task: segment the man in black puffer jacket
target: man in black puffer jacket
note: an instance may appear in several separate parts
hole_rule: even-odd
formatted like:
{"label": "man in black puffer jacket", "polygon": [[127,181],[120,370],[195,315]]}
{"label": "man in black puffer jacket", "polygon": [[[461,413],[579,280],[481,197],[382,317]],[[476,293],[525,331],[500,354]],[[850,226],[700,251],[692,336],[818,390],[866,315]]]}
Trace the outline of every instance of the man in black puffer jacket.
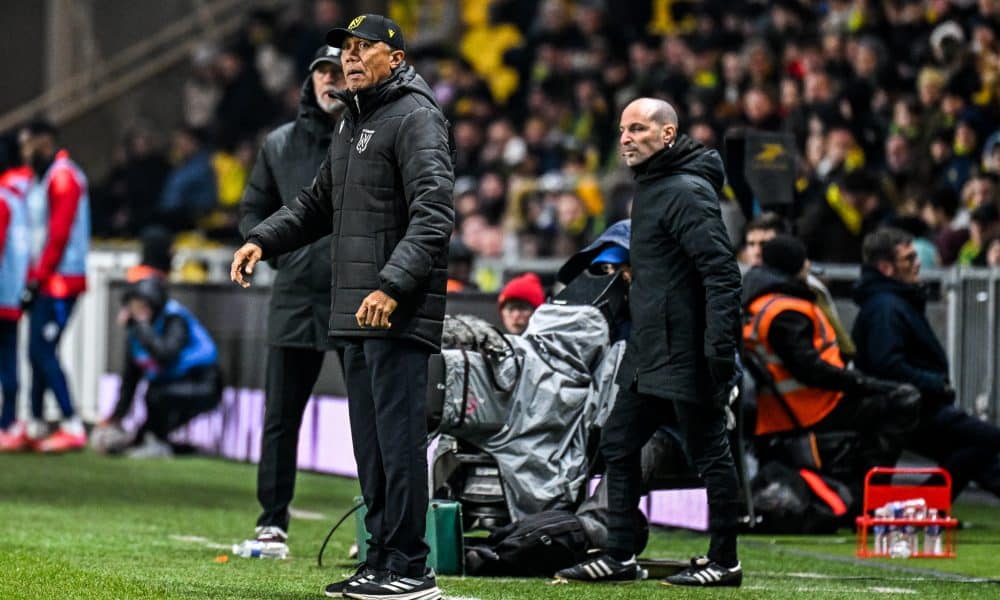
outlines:
{"label": "man in black puffer jacket", "polygon": [[[272,264],[278,271],[273,287],[268,313],[268,351],[265,390],[265,412],[256,492],[262,511],[256,523],[255,540],[272,544],[286,544],[289,521],[288,507],[293,497],[297,464],[298,439],[304,411],[330,346],[327,331],[329,325],[331,264],[329,236],[273,259]],[[324,45],[317,50],[302,90],[297,118],[268,134],[259,153],[241,202],[240,232],[245,236],[259,223],[295,199],[297,193],[311,183],[327,153],[332,133],[346,105],[334,95],[344,87],[339,49]]]}
{"label": "man in black puffer jacket", "polygon": [[689,455],[707,485],[711,540],[708,556],[694,559],[689,568],[665,580],[672,585],[713,586],[740,586],[743,573],[737,557],[739,483],[727,436],[725,409],[736,368],[734,359],[740,332],[740,273],[722,221],[718,196],[725,174],[719,154],[678,133],[678,119],[673,107],[661,100],[642,98],[626,106],[620,122],[622,156],[635,173],[638,186],[633,204],[630,249],[632,280],[629,296],[632,332],[618,376],[619,395],[602,433],[601,451],[606,461],[610,514],[607,552],[557,574],[568,579],[596,580],[635,579],[642,576],[632,555],[634,544],[630,515],[640,500],[640,450],[659,426],[675,420]]}
{"label": "man in black puffer jacket", "polygon": [[403,33],[393,21],[377,14],[356,17],[346,29],[332,29],[326,41],[340,49],[347,88],[340,96],[349,109],[335,129],[328,154],[311,186],[249,233],[246,244],[235,253],[230,277],[244,287],[256,261],[283,254],[331,233],[332,274],[329,336],[346,341],[344,359],[352,435],[360,482],[367,509],[366,528],[371,536],[365,564],[350,579],[327,586],[329,596],[346,591],[366,597],[397,597],[405,592],[429,599],[438,593],[433,573],[424,571],[428,548],[423,538],[427,504],[426,405],[427,358],[439,349],[445,308],[448,244],[454,221],[452,198],[454,178],[447,123],[427,83],[405,62]]}

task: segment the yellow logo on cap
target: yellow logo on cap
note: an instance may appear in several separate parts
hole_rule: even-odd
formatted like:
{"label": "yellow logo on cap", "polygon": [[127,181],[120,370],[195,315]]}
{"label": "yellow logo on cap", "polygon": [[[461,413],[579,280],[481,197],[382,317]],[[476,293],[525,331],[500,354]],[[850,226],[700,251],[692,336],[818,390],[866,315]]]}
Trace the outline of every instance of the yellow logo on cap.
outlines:
{"label": "yellow logo on cap", "polygon": [[395,34],[395,31],[392,29],[388,29],[388,34],[390,38],[393,38]]}
{"label": "yellow logo on cap", "polygon": [[362,15],[357,17],[349,23],[348,29],[352,30],[358,27],[362,23],[366,16]]}

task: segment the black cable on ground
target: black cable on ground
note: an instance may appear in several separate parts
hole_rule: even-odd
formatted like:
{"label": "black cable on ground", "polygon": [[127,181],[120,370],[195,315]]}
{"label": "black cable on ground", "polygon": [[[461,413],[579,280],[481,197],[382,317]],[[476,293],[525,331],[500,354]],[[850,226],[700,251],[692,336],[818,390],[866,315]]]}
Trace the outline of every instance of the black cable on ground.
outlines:
{"label": "black cable on ground", "polygon": [[346,519],[364,505],[364,502],[359,502],[346,512],[336,523],[331,529],[324,540],[319,551],[317,558],[317,563],[318,567],[322,568],[322,557],[326,547],[333,534]]}

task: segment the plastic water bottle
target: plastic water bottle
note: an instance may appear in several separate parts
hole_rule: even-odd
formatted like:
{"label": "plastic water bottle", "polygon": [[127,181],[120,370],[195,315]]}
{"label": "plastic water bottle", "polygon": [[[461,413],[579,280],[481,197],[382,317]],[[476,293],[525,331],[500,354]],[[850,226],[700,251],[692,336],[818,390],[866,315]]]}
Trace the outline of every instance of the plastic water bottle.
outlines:
{"label": "plastic water bottle", "polygon": [[232,550],[232,554],[246,558],[266,558],[282,560],[287,558],[288,554],[288,549],[287,545],[279,542],[263,542],[255,540],[247,540],[239,544],[234,544]]}
{"label": "plastic water bottle", "polygon": [[[889,555],[893,558],[909,558],[912,553],[912,549],[902,527],[896,524],[889,526]],[[901,502],[893,502],[891,505],[892,517],[896,519],[904,519],[905,509]]]}
{"label": "plastic water bottle", "polygon": [[[919,547],[918,542],[918,529],[916,525],[911,523],[903,526],[903,533],[911,554],[917,552]],[[916,519],[921,518],[914,506],[908,506],[904,508],[904,518],[909,519]]]}
{"label": "plastic water bottle", "polygon": [[[924,533],[924,553],[931,555],[943,555],[942,527],[938,524],[930,524],[926,526]],[[933,520],[939,517],[937,509],[929,509],[927,513],[927,518]]]}
{"label": "plastic water bottle", "polygon": [[[885,524],[876,522],[873,526],[874,544],[874,555],[884,555],[888,554],[888,540],[887,527]],[[874,516],[876,519],[887,518],[887,510],[883,507],[875,509]]]}

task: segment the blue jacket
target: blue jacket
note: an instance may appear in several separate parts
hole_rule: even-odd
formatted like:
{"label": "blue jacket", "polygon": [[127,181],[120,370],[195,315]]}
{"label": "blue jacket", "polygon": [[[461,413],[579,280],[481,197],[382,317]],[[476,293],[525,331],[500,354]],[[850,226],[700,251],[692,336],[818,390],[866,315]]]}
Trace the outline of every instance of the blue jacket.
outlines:
{"label": "blue jacket", "polygon": [[216,347],[208,332],[186,307],[174,300],[169,300],[152,323],[153,329],[161,335],[165,330],[167,318],[173,316],[182,318],[188,326],[188,336],[186,344],[176,359],[168,364],[159,364],[141,343],[136,335],[130,332],[128,339],[129,352],[133,362],[143,369],[145,378],[151,382],[166,382],[180,380],[194,368],[215,365],[218,357]]}
{"label": "blue jacket", "polygon": [[937,399],[945,395],[948,384],[948,358],[925,315],[926,291],[922,286],[904,283],[886,277],[870,266],[863,266],[861,279],[855,286],[853,297],[860,308],[852,330],[852,336],[857,346],[856,365],[863,371],[874,376],[915,385],[925,398]]}

